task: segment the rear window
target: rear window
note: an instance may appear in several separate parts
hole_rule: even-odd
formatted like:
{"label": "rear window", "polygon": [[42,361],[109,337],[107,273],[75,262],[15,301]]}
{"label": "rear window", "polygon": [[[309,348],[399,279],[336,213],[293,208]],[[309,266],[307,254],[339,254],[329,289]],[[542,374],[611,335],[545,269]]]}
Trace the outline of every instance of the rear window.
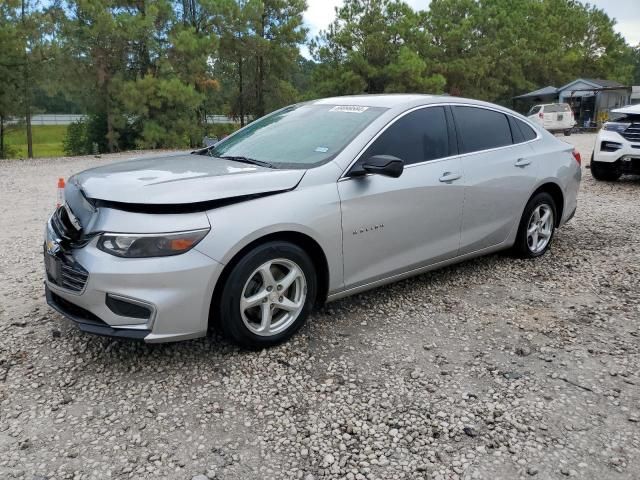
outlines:
{"label": "rear window", "polygon": [[544,112],[547,113],[556,113],[569,112],[570,108],[568,104],[550,104],[544,106]]}
{"label": "rear window", "polygon": [[540,105],[536,105],[531,108],[527,114],[527,116],[533,115],[538,113],[541,109],[541,107]]}
{"label": "rear window", "polygon": [[455,106],[453,109],[456,125],[460,136],[462,140],[462,147],[463,153],[467,153],[500,147],[513,144],[510,126],[506,115],[496,111],[475,107],[469,107]]}

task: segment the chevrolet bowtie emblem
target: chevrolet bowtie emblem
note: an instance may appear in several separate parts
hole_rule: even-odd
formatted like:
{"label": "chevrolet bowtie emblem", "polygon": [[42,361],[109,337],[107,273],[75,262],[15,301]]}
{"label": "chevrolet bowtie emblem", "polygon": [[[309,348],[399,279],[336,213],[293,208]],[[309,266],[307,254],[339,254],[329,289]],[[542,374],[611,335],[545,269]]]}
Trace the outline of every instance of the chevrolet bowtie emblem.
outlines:
{"label": "chevrolet bowtie emblem", "polygon": [[60,249],[60,246],[56,241],[49,239],[46,242],[46,249],[49,254],[53,255],[57,254]]}

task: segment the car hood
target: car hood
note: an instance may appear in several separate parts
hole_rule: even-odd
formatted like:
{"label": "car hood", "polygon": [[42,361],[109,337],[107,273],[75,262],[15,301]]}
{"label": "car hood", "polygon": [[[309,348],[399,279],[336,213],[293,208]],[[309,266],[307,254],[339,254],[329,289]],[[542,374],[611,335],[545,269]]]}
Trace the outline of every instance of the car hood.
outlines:
{"label": "car hood", "polygon": [[141,158],[107,165],[80,172],[69,179],[68,189],[80,189],[87,199],[122,204],[151,205],[187,205],[289,190],[295,188],[304,175],[305,170],[278,170],[239,162],[200,155],[184,153],[159,157]]}
{"label": "car hood", "polygon": [[629,114],[633,114],[640,115],[640,104],[635,104],[637,105],[628,105],[624,107],[613,109],[610,111],[613,113]]}

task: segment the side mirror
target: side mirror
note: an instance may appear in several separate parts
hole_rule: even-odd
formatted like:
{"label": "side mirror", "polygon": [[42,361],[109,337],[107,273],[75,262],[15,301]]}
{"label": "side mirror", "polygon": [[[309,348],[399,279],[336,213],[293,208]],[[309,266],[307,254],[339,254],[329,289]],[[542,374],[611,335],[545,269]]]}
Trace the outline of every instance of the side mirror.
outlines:
{"label": "side mirror", "polygon": [[400,177],[403,172],[404,166],[404,161],[392,155],[375,155],[362,162],[361,167],[364,173],[378,174],[395,178]]}

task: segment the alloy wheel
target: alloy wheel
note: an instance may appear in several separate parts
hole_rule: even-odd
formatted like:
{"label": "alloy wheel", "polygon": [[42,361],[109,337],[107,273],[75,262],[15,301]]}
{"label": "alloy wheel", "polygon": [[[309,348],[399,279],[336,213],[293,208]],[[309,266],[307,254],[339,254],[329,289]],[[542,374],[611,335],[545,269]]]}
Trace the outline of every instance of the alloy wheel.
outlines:
{"label": "alloy wheel", "polygon": [[533,211],[528,222],[527,233],[527,244],[530,251],[535,254],[542,252],[548,245],[551,239],[554,227],[554,216],[552,207],[547,204],[539,204]]}
{"label": "alloy wheel", "polygon": [[285,330],[294,323],[304,308],[307,291],[307,283],[302,269],[294,262],[288,259],[280,258],[265,262],[250,275],[243,289],[239,307],[242,319],[246,327],[256,335],[265,336],[275,335]]}

